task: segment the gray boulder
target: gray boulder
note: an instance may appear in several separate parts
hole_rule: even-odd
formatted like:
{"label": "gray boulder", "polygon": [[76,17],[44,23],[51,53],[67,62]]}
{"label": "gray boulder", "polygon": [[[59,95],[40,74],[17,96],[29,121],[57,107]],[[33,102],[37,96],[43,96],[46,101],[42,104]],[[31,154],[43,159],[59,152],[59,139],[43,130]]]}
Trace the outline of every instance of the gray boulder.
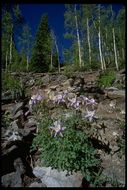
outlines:
{"label": "gray boulder", "polygon": [[12,112],[13,116],[20,110],[23,108],[23,102],[19,102],[21,103],[16,103],[13,108]]}
{"label": "gray boulder", "polygon": [[51,167],[38,167],[38,166],[33,169],[33,172],[34,174],[37,178],[41,179],[42,183],[43,183],[48,187],[79,187],[81,186],[83,177],[80,172],[73,173],[72,175],[68,175],[67,177],[67,171],[59,171],[55,169],[51,169]]}
{"label": "gray boulder", "polygon": [[117,99],[118,98],[125,99],[125,90],[114,90],[112,91],[108,91],[107,93],[107,97],[111,99]]}
{"label": "gray boulder", "polygon": [[32,182],[34,183],[31,183],[29,187],[47,187],[45,184],[36,182]]}
{"label": "gray boulder", "polygon": [[3,176],[2,176],[1,180],[3,188],[4,187],[23,187],[22,184],[22,179],[19,173],[17,172],[14,172],[7,174]]}
{"label": "gray boulder", "polygon": [[14,115],[14,119],[17,119],[23,116],[23,112],[24,111],[20,110]]}

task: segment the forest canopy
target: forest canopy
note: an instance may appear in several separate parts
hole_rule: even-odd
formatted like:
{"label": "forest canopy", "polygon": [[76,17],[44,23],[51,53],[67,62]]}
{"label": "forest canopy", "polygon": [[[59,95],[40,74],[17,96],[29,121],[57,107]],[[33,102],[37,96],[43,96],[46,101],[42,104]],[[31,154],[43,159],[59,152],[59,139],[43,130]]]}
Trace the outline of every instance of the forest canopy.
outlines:
{"label": "forest canopy", "polygon": [[[125,9],[124,5],[118,12],[113,11],[112,4],[110,4],[106,7],[101,4],[65,4],[64,20],[65,34],[63,34],[64,38],[71,42],[71,46],[67,48],[63,47],[63,55],[64,59],[62,63],[60,61],[59,45],[57,36],[56,36],[55,32],[49,22],[48,14],[43,14],[40,20],[40,22],[36,31],[35,37],[32,36],[31,28],[25,20],[24,16],[20,9],[20,5],[14,5],[4,5],[2,8],[2,69],[8,71],[22,71],[45,72],[56,71],[60,72],[62,66],[68,70],[76,71],[77,70],[83,71],[92,70],[97,70],[99,69],[104,70],[112,68],[113,69],[118,70],[125,67]],[[17,43],[21,47],[17,49]]]}

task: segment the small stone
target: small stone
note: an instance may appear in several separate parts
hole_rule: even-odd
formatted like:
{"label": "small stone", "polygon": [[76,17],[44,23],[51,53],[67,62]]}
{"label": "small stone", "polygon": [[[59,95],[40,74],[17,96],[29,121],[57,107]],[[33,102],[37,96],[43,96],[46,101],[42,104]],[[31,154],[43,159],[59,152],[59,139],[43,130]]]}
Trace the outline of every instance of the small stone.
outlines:
{"label": "small stone", "polygon": [[14,119],[18,119],[18,118],[23,116],[23,111],[21,110],[17,112],[15,116],[14,114]]}
{"label": "small stone", "polygon": [[111,91],[107,92],[107,95],[110,99],[123,98],[124,100],[125,96],[125,90],[117,90],[119,91],[115,90],[113,91]]}
{"label": "small stone", "polygon": [[121,110],[120,114],[125,115],[125,111],[123,110]]}
{"label": "small stone", "polygon": [[45,176],[41,179],[42,183],[46,184],[47,187],[64,187],[64,183],[62,183],[59,179],[59,181],[56,179],[52,177],[48,176]]}
{"label": "small stone", "polygon": [[109,183],[106,183],[106,187],[111,187],[113,186]]}
{"label": "small stone", "polygon": [[12,146],[6,150],[3,150],[2,155],[5,156],[3,155],[8,155],[12,152],[16,152],[17,149],[18,151],[18,147],[15,145]]}
{"label": "small stone", "polygon": [[41,179],[46,173],[46,171],[44,167],[41,167],[43,168],[36,166],[38,167],[33,168],[33,173],[36,177]]}
{"label": "small stone", "polygon": [[19,173],[15,172],[13,172],[8,174],[7,174],[3,176],[2,177],[2,181],[1,179],[2,183],[2,186],[5,187],[22,187],[22,179]]}
{"label": "small stone", "polygon": [[114,136],[119,136],[118,133],[114,132],[111,134]]}
{"label": "small stone", "polygon": [[48,187],[43,183],[34,182],[32,183],[31,183],[29,187]]}
{"label": "small stone", "polygon": [[21,103],[16,103],[13,108],[12,112],[13,116],[20,110],[23,108],[23,102],[19,102]]}

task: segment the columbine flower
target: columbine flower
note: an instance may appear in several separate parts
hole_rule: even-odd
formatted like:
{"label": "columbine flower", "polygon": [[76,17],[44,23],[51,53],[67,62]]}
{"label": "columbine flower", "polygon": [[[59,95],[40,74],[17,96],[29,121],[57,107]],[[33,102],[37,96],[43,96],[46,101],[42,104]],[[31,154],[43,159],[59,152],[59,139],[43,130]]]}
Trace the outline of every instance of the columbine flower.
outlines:
{"label": "columbine flower", "polygon": [[36,101],[41,101],[42,100],[42,96],[38,94],[34,95],[31,97],[31,99],[33,104],[36,104],[38,102]]}
{"label": "columbine flower", "polygon": [[76,102],[76,98],[69,99],[70,101],[70,105],[73,106]]}
{"label": "columbine flower", "polygon": [[[65,127],[60,126],[63,124],[58,120],[59,121],[56,121],[52,124],[54,125],[49,127],[52,131],[53,132],[55,132],[54,137],[57,137],[55,136],[60,135],[62,138],[63,136],[62,132],[67,128]],[[51,134],[52,134],[53,133],[51,133]]]}
{"label": "columbine flower", "polygon": [[42,100],[42,96],[38,94],[34,95],[33,95],[29,101],[29,109],[25,114],[26,117],[28,114],[28,113],[32,112],[32,107],[34,104],[38,104],[36,103]]}
{"label": "columbine flower", "polygon": [[41,101],[42,100],[42,96],[41,95],[37,95],[36,98],[37,101]]}
{"label": "columbine flower", "polygon": [[59,95],[56,95],[54,99],[54,103],[58,103],[59,104],[61,102],[65,102],[64,97],[62,94],[57,94]]}
{"label": "columbine flower", "polygon": [[86,103],[86,105],[91,104],[92,105],[96,105],[98,103],[94,100],[96,99],[91,98],[93,99],[88,99]]}
{"label": "columbine flower", "polygon": [[87,109],[87,115],[85,115],[85,118],[89,118],[87,119],[91,122],[93,119],[94,118],[95,118],[94,114],[95,116],[95,110],[93,111],[88,111]]}
{"label": "columbine flower", "polygon": [[77,100],[74,105],[75,108],[78,109],[81,102]]}

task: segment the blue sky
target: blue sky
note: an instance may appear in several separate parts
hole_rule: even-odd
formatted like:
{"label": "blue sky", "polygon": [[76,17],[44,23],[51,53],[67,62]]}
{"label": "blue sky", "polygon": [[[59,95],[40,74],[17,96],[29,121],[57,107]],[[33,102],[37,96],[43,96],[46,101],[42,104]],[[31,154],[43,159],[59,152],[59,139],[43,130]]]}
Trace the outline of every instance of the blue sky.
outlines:
{"label": "blue sky", "polygon": [[[62,58],[62,47],[67,48],[70,44],[69,40],[65,39],[64,40],[63,34],[65,33],[64,26],[64,15],[65,9],[64,4],[20,4],[21,11],[26,21],[29,25],[32,31],[32,35],[35,36],[38,26],[40,22],[40,19],[43,14],[48,13],[49,21],[50,26],[51,26],[54,31],[57,38],[58,45],[59,47],[60,55]],[[113,4],[113,9],[118,12],[118,10],[124,5],[120,4]]]}

